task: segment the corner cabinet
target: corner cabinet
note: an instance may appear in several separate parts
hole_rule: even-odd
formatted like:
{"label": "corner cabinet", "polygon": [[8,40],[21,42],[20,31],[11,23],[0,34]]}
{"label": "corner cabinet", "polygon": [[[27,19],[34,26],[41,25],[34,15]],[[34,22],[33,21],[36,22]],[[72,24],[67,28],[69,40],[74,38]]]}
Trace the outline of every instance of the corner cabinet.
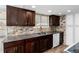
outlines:
{"label": "corner cabinet", "polygon": [[35,11],[28,10],[24,9],[11,6],[7,6],[7,26],[35,26]]}
{"label": "corner cabinet", "polygon": [[49,26],[59,26],[60,24],[60,16],[54,15],[50,15],[49,18]]}

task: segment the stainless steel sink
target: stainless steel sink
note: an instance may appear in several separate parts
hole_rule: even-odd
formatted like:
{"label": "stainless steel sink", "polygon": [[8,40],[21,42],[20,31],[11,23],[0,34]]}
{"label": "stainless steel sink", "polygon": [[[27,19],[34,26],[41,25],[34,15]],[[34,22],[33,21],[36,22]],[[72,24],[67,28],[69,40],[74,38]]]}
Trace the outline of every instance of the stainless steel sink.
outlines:
{"label": "stainless steel sink", "polygon": [[36,33],[39,35],[46,35],[48,33],[44,32],[40,32],[42,33]]}

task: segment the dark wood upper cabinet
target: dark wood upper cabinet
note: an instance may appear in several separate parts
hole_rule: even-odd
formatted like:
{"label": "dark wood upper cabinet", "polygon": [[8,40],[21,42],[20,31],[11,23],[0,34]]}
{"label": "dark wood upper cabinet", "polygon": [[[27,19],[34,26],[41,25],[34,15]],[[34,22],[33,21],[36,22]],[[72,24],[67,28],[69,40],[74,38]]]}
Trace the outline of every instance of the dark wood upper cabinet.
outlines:
{"label": "dark wood upper cabinet", "polygon": [[49,25],[52,26],[59,26],[60,24],[60,16],[52,15],[50,15],[49,18]]}
{"label": "dark wood upper cabinet", "polygon": [[35,12],[31,11],[33,12],[27,11],[26,14],[28,20],[27,21],[29,26],[32,26],[33,25],[34,27],[35,23]]}
{"label": "dark wood upper cabinet", "polygon": [[18,9],[14,7],[7,6],[7,25],[11,26],[14,25],[16,26],[18,24],[17,21],[18,17],[17,19],[18,13],[17,11]]}
{"label": "dark wood upper cabinet", "polygon": [[18,8],[18,17],[17,15],[18,19],[18,25],[21,26],[27,25],[27,20],[26,11]]}
{"label": "dark wood upper cabinet", "polygon": [[11,6],[7,6],[7,26],[35,26],[35,11],[28,10],[24,9]]}

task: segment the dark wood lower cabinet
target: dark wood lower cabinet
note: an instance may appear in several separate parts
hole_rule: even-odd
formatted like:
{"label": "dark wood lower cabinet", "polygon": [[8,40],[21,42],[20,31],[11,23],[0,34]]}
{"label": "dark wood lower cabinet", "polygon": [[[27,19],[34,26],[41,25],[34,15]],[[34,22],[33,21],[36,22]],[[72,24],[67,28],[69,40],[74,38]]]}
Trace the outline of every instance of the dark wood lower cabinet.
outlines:
{"label": "dark wood lower cabinet", "polygon": [[20,46],[14,46],[7,48],[6,47],[4,52],[9,53],[23,53],[24,49],[23,50],[24,46],[22,46],[18,45]]}
{"label": "dark wood lower cabinet", "polygon": [[24,45],[23,41],[16,41],[16,42],[4,43],[4,52],[7,53],[24,53]]}
{"label": "dark wood lower cabinet", "polygon": [[14,47],[5,48],[5,51],[3,52],[10,53],[17,53],[17,46],[12,46]]}
{"label": "dark wood lower cabinet", "polygon": [[52,35],[50,36],[50,35],[46,37],[50,39],[47,39],[47,49],[51,49],[49,48],[53,47],[53,36]]}
{"label": "dark wood lower cabinet", "polygon": [[39,40],[35,38],[34,38],[27,40],[26,38],[25,45],[25,53],[34,53],[39,52]]}
{"label": "dark wood lower cabinet", "polygon": [[53,44],[53,40],[52,37],[53,39],[52,35],[48,35],[46,36],[40,37],[40,52],[43,52],[51,48],[52,48]]}
{"label": "dark wood lower cabinet", "polygon": [[[53,39],[51,38],[53,38],[52,34],[50,35],[42,36],[28,39],[26,39],[19,41],[10,42],[4,43],[4,52],[7,53],[38,53],[43,52],[51,48],[52,48],[53,44]],[[63,42],[63,33],[61,33],[60,36],[60,44],[64,43]]]}
{"label": "dark wood lower cabinet", "polygon": [[40,52],[41,52],[45,51],[47,47],[46,48],[47,44],[47,41],[45,37],[41,37],[40,40]]}
{"label": "dark wood lower cabinet", "polygon": [[60,34],[60,45],[64,43],[63,42],[64,40],[63,39],[64,37],[64,33],[62,31]]}
{"label": "dark wood lower cabinet", "polygon": [[34,52],[34,42],[30,41],[31,42],[26,42],[25,47],[25,53],[29,53]]}

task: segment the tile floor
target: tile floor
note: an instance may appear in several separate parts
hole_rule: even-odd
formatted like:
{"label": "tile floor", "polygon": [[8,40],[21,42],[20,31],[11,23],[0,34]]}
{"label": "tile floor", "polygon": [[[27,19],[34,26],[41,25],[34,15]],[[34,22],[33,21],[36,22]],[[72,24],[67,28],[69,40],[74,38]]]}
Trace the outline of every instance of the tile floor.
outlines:
{"label": "tile floor", "polygon": [[64,49],[68,47],[67,45],[61,45],[61,46],[54,48],[52,48],[44,52],[45,53],[65,53],[64,50]]}

